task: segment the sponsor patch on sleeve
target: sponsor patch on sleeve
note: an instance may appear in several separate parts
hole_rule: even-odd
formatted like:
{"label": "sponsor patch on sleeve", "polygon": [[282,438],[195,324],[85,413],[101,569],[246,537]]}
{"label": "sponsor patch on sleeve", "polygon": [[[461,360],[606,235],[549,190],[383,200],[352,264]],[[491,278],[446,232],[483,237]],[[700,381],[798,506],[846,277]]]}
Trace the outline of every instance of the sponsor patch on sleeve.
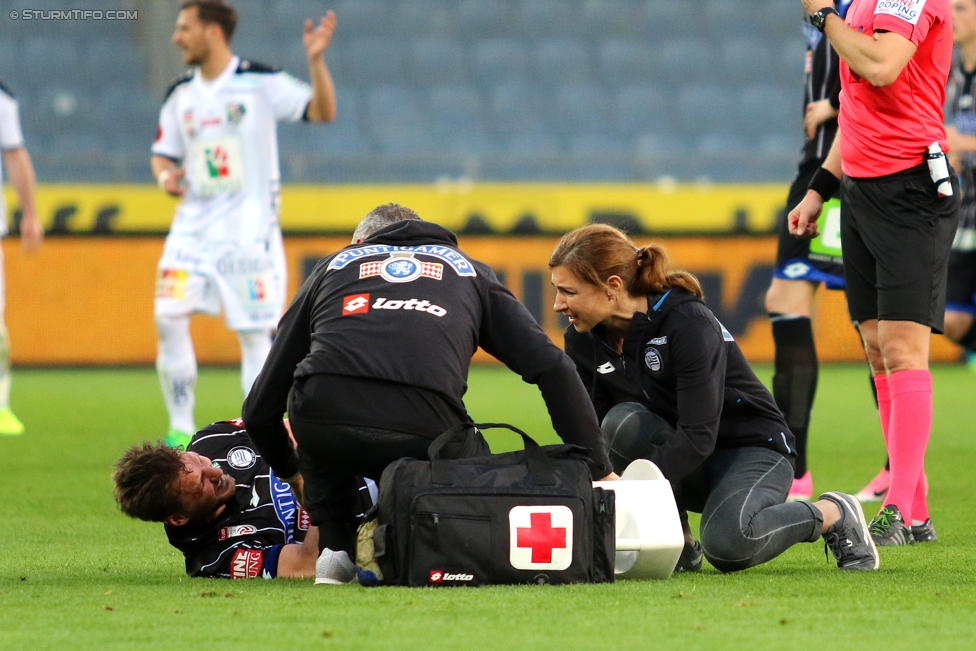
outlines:
{"label": "sponsor patch on sleeve", "polygon": [[237,549],[234,554],[231,561],[230,575],[232,579],[256,578],[260,575],[263,565],[263,559],[264,551],[255,549]]}
{"label": "sponsor patch on sleeve", "polygon": [[875,11],[875,15],[891,15],[906,21],[913,25],[916,25],[922,13],[926,0],[878,0]]}
{"label": "sponsor patch on sleeve", "polygon": [[185,297],[189,279],[189,272],[179,269],[160,269],[157,274],[155,298],[164,298],[182,301]]}

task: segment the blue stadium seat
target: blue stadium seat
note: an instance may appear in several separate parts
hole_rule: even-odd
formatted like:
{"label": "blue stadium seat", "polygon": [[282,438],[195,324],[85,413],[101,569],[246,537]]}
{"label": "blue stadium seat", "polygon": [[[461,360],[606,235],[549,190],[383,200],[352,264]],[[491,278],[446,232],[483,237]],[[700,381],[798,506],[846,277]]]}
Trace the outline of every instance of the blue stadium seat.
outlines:
{"label": "blue stadium seat", "polygon": [[412,82],[421,86],[440,84],[458,83],[468,80],[468,75],[465,58],[465,53],[459,42],[453,39],[441,37],[414,41],[410,46],[410,77]]}
{"label": "blue stadium seat", "polygon": [[[738,124],[743,131],[756,137],[771,135],[780,135],[787,136],[802,132],[802,97],[800,87],[761,85],[755,85],[744,88],[738,99]],[[757,121],[756,116],[762,116]]]}
{"label": "blue stadium seat", "polygon": [[644,157],[667,156],[686,156],[689,152],[689,143],[667,130],[654,129],[654,124],[648,130],[639,134],[635,140],[635,151],[636,155]]}
{"label": "blue stadium seat", "polygon": [[455,11],[455,4],[452,0],[450,4],[445,0],[399,0],[395,8],[391,28],[395,33],[407,35],[412,38],[422,35],[429,37],[439,35],[445,35],[455,31],[456,24]]}
{"label": "blue stadium seat", "polygon": [[[357,36],[368,35],[380,36],[389,34],[393,12],[395,8],[393,4],[387,0],[344,0],[335,7],[337,21],[337,35],[341,31]],[[319,10],[320,15],[325,15],[325,8]]]}
{"label": "blue stadium seat", "polygon": [[528,52],[526,46],[522,41],[511,39],[491,39],[474,43],[472,54],[472,62],[475,78],[485,84],[495,84],[517,82],[524,82],[528,77]]}
{"label": "blue stadium seat", "polygon": [[788,2],[782,2],[782,0],[753,0],[761,17],[751,29],[756,34],[769,38],[779,38],[800,35],[800,23],[806,19],[806,15],[800,3]]}
{"label": "blue stadium seat", "polygon": [[801,89],[804,79],[804,67],[806,43],[801,36],[780,41],[777,55],[781,63],[778,73],[774,79],[770,79],[770,83],[782,83],[795,85]]}
{"label": "blue stadium seat", "polygon": [[583,0],[579,10],[579,18],[582,24],[586,26],[586,33],[593,34],[622,35],[639,35],[647,33],[648,26],[654,19],[645,11],[643,0]]}
{"label": "blue stadium seat", "polygon": [[675,100],[673,95],[653,86],[646,84],[636,84],[621,89],[616,95],[616,108],[617,124],[621,133],[626,136],[632,137],[644,132],[669,128],[673,124],[672,117]]}
{"label": "blue stadium seat", "polygon": [[507,34],[510,30],[512,15],[510,4],[505,0],[461,0],[456,7],[455,19],[459,26],[462,33],[468,36],[494,36]]}
{"label": "blue stadium seat", "polygon": [[702,82],[714,78],[717,74],[715,70],[717,61],[709,40],[702,38],[678,38],[655,45],[652,61],[654,69],[654,77],[650,81],[675,85]]}
{"label": "blue stadium seat", "polygon": [[403,72],[406,60],[406,52],[402,42],[386,38],[364,38],[353,41],[349,46],[349,55],[348,64],[350,80],[358,86],[374,85],[388,83],[399,83],[403,81],[404,76]]}
{"label": "blue stadium seat", "polygon": [[560,88],[556,93],[554,105],[554,121],[557,131],[565,138],[586,134],[606,136],[616,131],[616,117],[612,100],[604,88],[591,84],[579,84]]}
{"label": "blue stadium seat", "polygon": [[687,135],[696,134],[732,131],[739,115],[735,109],[734,96],[729,88],[716,85],[706,84],[704,85],[689,85],[679,89],[677,95],[677,108],[680,119],[679,130]]}
{"label": "blue stadium seat", "polygon": [[577,39],[560,38],[540,42],[537,49],[535,58],[536,78],[538,83],[553,86],[590,81],[593,77],[593,68],[590,55],[590,47],[585,43]]}
{"label": "blue stadium seat", "polygon": [[161,95],[154,94],[142,88],[127,86],[111,86],[99,91],[95,101],[95,110],[99,118],[99,122],[106,130],[111,131],[118,125],[145,125],[150,139],[154,136],[163,99]]}
{"label": "blue stadium seat", "polygon": [[745,84],[757,82],[768,82],[769,78],[777,77],[778,69],[782,67],[782,63],[776,48],[770,45],[767,41],[747,36],[740,36],[725,40],[720,44],[721,60],[720,70],[722,77],[727,83],[737,84]]}
{"label": "blue stadium seat", "polygon": [[703,15],[701,2],[676,2],[672,0],[649,0],[643,3],[643,9],[644,21],[646,29],[638,35],[647,39],[651,42],[683,35],[700,35],[702,31]]}
{"label": "blue stadium seat", "polygon": [[46,85],[52,81],[59,81],[72,78],[77,75],[77,68],[69,62],[80,62],[82,58],[76,41],[73,37],[59,36],[37,36],[28,38],[24,42],[23,49],[20,53],[22,65],[29,65],[32,76],[38,85]]}
{"label": "blue stadium seat", "polygon": [[515,12],[515,22],[516,28],[525,38],[532,39],[541,37],[566,36],[585,33],[587,30],[577,3],[570,0],[521,0],[517,5]]}
{"label": "blue stadium seat", "polygon": [[765,19],[761,8],[754,0],[708,0],[704,5],[702,13],[699,18],[698,24],[706,27],[712,35],[717,36],[727,34],[743,34],[754,33],[761,22]]}
{"label": "blue stadium seat", "polygon": [[135,43],[128,40],[114,40],[112,41],[96,41],[88,44],[85,58],[87,63],[89,79],[94,87],[103,86],[109,83],[132,85],[141,85],[145,76],[142,53]]}
{"label": "blue stadium seat", "polygon": [[506,84],[491,89],[489,104],[491,111],[490,118],[497,141],[512,155],[553,154],[561,150],[560,138],[547,119],[551,111],[550,102],[537,87],[523,84]]}
{"label": "blue stadium seat", "polygon": [[639,39],[634,38],[630,39],[613,38],[605,40],[599,47],[600,73],[604,83],[612,85],[622,85],[634,82],[647,82],[653,77],[654,67],[652,62],[653,52],[649,44]]}
{"label": "blue stadium seat", "polygon": [[305,20],[317,20],[323,13],[321,9],[303,0],[277,0],[272,3],[268,3],[268,16],[271,28],[279,39],[297,38],[300,42]]}
{"label": "blue stadium seat", "polygon": [[368,93],[368,111],[370,129],[376,140],[381,151],[388,153],[417,153],[431,150],[432,145],[427,117],[423,111],[420,96],[415,89],[400,85],[389,85],[371,89]]}
{"label": "blue stadium seat", "polygon": [[461,85],[436,87],[431,90],[428,99],[428,114],[435,137],[450,139],[466,133],[474,134],[486,131],[483,116],[483,101],[473,87]]}

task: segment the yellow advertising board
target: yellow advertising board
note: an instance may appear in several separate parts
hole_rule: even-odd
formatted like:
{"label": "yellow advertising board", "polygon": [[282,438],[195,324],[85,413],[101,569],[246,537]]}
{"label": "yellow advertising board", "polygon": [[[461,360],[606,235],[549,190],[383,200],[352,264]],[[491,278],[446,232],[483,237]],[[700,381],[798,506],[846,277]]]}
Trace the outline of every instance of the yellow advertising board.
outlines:
{"label": "yellow advertising board", "polygon": [[[281,224],[286,233],[351,233],[360,219],[376,205],[395,201],[411,207],[426,219],[459,232],[474,223],[485,224],[493,233],[526,232],[563,233],[596,220],[637,225],[646,232],[692,233],[769,232],[786,199],[786,187],[779,184],[724,185],[708,184],[558,184],[554,183],[484,184],[459,181],[427,185],[288,185],[282,191]],[[167,232],[178,202],[152,185],[99,185],[41,184],[37,192],[38,210],[46,231],[64,234],[161,234]],[[9,187],[5,194],[10,216],[17,208],[14,194]]]}
{"label": "yellow advertising board", "polygon": [[[157,351],[152,311],[156,266],[163,244],[163,237],[50,237],[40,251],[27,255],[14,238],[3,239],[7,290],[7,322],[10,333],[13,363],[23,365],[152,364]],[[702,281],[710,307],[734,335],[748,358],[755,363],[773,360],[772,334],[762,304],[775,256],[775,237],[726,237],[676,237],[664,239],[674,265],[695,272]],[[553,339],[561,344],[563,324],[551,308],[554,297],[546,264],[557,237],[461,237],[461,248],[473,257],[488,263],[542,324]],[[818,351],[824,361],[864,361],[856,334],[849,321],[842,292],[820,291],[816,307],[815,328]],[[239,355],[237,340],[219,318],[195,316],[192,331],[200,363],[238,363]],[[316,261],[348,244],[348,236],[286,237],[290,291],[292,295]],[[933,337],[932,355],[935,360],[955,360],[959,350],[942,337]]]}

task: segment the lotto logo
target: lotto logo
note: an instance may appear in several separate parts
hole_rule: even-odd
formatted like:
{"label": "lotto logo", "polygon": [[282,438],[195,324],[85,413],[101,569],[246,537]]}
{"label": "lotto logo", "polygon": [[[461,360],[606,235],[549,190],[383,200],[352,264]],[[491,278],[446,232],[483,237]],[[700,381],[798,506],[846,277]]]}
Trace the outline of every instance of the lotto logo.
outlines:
{"label": "lotto logo", "polygon": [[364,314],[369,312],[370,293],[346,296],[343,300],[342,315],[347,316],[355,314]]}
{"label": "lotto logo", "polygon": [[460,573],[447,573],[440,570],[431,570],[429,577],[429,582],[432,583],[455,582],[469,582],[473,581],[474,577],[472,574]]}
{"label": "lotto logo", "polygon": [[262,568],[263,554],[263,550],[247,549],[237,549],[234,554],[231,563],[231,579],[255,578],[259,575]]}
{"label": "lotto logo", "polygon": [[428,313],[439,318],[447,315],[447,310],[426,300],[415,299],[403,300],[391,300],[384,298],[379,298],[372,304],[372,309],[381,310],[411,310]]}
{"label": "lotto logo", "polygon": [[238,526],[225,527],[220,529],[218,535],[219,540],[225,540],[230,538],[251,535],[255,534],[257,531],[256,527],[252,525],[236,525]]}

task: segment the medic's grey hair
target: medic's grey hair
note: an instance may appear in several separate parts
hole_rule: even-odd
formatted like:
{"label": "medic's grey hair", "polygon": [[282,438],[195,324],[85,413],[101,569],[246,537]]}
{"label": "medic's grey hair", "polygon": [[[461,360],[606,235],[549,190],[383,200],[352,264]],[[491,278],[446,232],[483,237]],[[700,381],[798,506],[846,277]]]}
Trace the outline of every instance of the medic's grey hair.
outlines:
{"label": "medic's grey hair", "polygon": [[396,222],[407,220],[421,220],[415,211],[396,203],[388,203],[375,208],[361,220],[354,232],[352,242],[355,243],[359,240],[366,240],[378,231]]}

